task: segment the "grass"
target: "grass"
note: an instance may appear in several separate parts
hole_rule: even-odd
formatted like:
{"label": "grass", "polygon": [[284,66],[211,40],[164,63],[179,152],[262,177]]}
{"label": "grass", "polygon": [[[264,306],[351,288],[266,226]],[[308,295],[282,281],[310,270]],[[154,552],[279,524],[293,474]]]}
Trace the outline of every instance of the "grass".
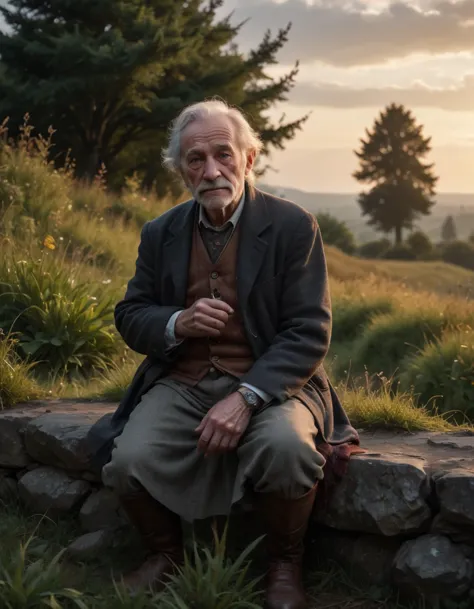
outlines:
{"label": "grass", "polygon": [[[124,532],[117,533],[114,548],[88,561],[76,563],[69,561],[63,551],[80,533],[74,520],[67,518],[54,522],[44,517],[27,515],[16,502],[0,505],[0,533],[2,540],[0,560],[4,565],[4,571],[0,571],[0,580],[6,579],[4,572],[17,574],[14,582],[8,591],[8,596],[2,591],[0,606],[6,609],[37,609],[41,606],[49,606],[53,609],[70,609],[80,601],[88,609],[231,609],[250,609],[252,602],[256,609],[261,609],[261,596],[256,595],[262,587],[260,576],[264,571],[264,564],[257,563],[248,570],[259,539],[249,543],[243,553],[226,546],[226,536],[214,537],[214,545],[209,547],[192,544],[187,563],[172,583],[170,591],[160,596],[146,594],[131,598],[120,584],[120,573],[134,567],[143,557],[141,545],[135,536]],[[362,585],[351,578],[348,573],[333,563],[319,563],[305,568],[305,577],[311,609],[428,609],[424,602],[401,604],[392,590]],[[54,591],[59,604],[38,604],[39,596],[43,590]],[[218,604],[210,591],[219,589],[219,581],[227,592]],[[27,603],[24,596],[18,600],[18,592],[23,589],[29,581],[29,596],[31,603]],[[73,597],[74,605],[63,601],[68,594]],[[196,592],[198,585],[202,593],[198,600]],[[9,605],[4,602],[13,598],[15,602]],[[31,574],[37,572],[37,576],[33,581]],[[176,593],[170,596],[171,588]],[[206,602],[206,594],[211,594]]]}
{"label": "grass", "polygon": [[410,393],[400,393],[394,394],[385,386],[378,390],[360,388],[352,390],[341,389],[340,393],[344,407],[351,421],[358,429],[371,430],[379,430],[415,432],[420,431],[454,431],[457,427],[444,416],[439,415],[424,407],[418,406],[415,397]]}
{"label": "grass", "polygon": [[11,337],[7,337],[0,332],[0,411],[12,407],[18,403],[21,403],[41,397],[44,393],[30,375],[32,364],[24,363],[18,356],[15,350],[15,340]]}

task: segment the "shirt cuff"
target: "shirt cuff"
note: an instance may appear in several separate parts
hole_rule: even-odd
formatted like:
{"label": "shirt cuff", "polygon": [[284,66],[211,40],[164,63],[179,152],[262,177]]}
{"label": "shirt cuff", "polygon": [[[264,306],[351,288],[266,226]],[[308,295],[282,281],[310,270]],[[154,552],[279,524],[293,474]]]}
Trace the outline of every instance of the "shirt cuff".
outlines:
{"label": "shirt cuff", "polygon": [[253,391],[264,401],[264,406],[268,403],[273,399],[271,395],[262,390],[257,388],[254,386],[244,382],[241,385]]}
{"label": "shirt cuff", "polygon": [[169,319],[165,329],[165,347],[167,352],[175,348],[181,344],[185,339],[177,339],[175,333],[175,327],[176,321],[178,317],[182,311],[177,311]]}

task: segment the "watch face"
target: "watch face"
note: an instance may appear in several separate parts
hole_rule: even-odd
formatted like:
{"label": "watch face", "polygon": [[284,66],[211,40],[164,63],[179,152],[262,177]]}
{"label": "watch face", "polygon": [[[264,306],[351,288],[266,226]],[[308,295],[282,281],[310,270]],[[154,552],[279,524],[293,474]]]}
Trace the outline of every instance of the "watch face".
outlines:
{"label": "watch face", "polygon": [[252,406],[256,406],[258,402],[258,399],[254,392],[248,391],[244,393],[244,397],[247,402]]}

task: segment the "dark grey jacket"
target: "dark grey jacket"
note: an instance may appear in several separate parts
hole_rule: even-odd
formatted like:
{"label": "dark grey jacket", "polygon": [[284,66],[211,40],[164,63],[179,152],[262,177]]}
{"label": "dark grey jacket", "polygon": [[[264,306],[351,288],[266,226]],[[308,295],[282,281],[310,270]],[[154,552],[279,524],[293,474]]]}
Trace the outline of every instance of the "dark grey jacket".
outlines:
{"label": "dark grey jacket", "polygon": [[[323,440],[333,444],[358,441],[358,434],[351,425],[327,377],[323,364],[329,346],[331,330],[331,311],[326,263],[320,231],[313,216],[297,205],[257,190],[253,192],[248,189],[241,220],[237,268],[238,299],[247,336],[255,358],[255,364],[241,380],[262,389],[275,398],[269,407],[275,406],[296,395],[313,413]],[[171,315],[185,306],[191,240],[198,204],[191,200],[173,208],[143,227],[134,277],[130,280],[124,299],[117,304],[115,312],[116,325],[125,342],[131,349],[147,356],[138,369],[130,386],[114,414],[105,416],[94,425],[88,437],[88,447],[94,464],[99,468],[109,460],[114,438],[121,433],[130,414],[142,396],[159,378],[163,377],[186,343],[170,354],[165,352],[165,327]]]}

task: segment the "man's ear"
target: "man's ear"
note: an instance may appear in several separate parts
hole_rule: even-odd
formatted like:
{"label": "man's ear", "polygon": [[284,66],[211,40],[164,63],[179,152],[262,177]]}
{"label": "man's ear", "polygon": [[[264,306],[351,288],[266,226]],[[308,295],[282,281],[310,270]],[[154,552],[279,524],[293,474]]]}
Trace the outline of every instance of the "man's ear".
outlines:
{"label": "man's ear", "polygon": [[246,160],[245,173],[246,177],[250,173],[253,168],[255,161],[256,157],[256,153],[254,149],[247,154]]}

